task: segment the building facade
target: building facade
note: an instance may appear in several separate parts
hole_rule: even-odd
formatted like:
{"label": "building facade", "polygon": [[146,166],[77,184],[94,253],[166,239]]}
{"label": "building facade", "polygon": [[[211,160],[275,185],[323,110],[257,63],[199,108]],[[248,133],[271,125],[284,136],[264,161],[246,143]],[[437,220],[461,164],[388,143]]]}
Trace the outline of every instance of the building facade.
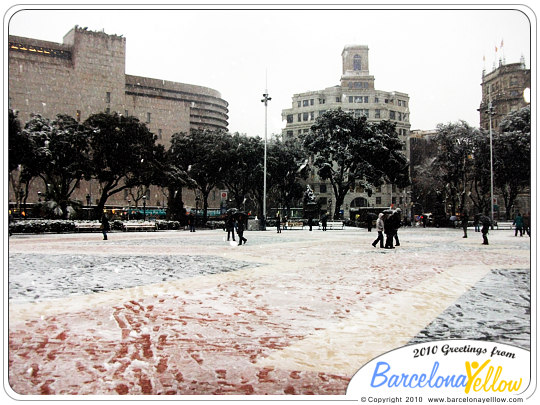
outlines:
{"label": "building facade", "polygon": [[531,83],[530,69],[527,69],[523,60],[519,63],[505,64],[500,60],[499,67],[488,73],[483,70],[481,88],[482,86],[482,100],[479,108],[480,118],[480,127],[489,131],[489,117],[488,110],[490,101],[492,106],[491,119],[492,130],[496,130],[503,119],[512,111],[517,111],[529,103],[524,97],[524,93],[525,89],[530,89]]}
{"label": "building facade", "polygon": [[[409,95],[403,92],[378,90],[375,86],[375,79],[369,70],[369,50],[367,45],[349,45],[344,48],[342,54],[342,73],[339,85],[323,89],[296,94],[292,98],[292,107],[282,111],[282,119],[287,123],[282,133],[284,138],[297,136],[310,130],[316,119],[328,110],[340,108],[357,116],[365,115],[369,121],[389,120],[396,123],[396,129],[399,136],[406,146],[404,152],[409,157],[408,137],[410,129]],[[361,187],[348,193],[344,202],[343,211],[344,218],[353,219],[360,208],[368,207],[401,207],[403,212],[409,212],[410,202],[410,193],[406,190],[400,190],[389,183],[375,189],[370,197]],[[333,195],[331,186],[312,173],[308,182],[319,198],[322,210],[332,211],[332,201]]]}
{"label": "building facade", "polygon": [[[23,37],[9,36],[9,108],[15,110],[23,126],[34,113],[52,119],[58,114],[67,114],[82,122],[93,114],[101,112],[117,113],[136,117],[156,135],[159,142],[167,147],[174,133],[189,132],[191,128],[228,129],[228,104],[216,90],[200,86],[130,75],[125,73],[126,47],[126,37],[91,31],[76,26],[66,34],[62,44]],[[82,181],[74,198],[86,203],[86,196],[90,196],[92,204],[97,200],[99,184]],[[146,191],[148,206],[163,206],[167,200],[160,191],[154,189]],[[129,195],[120,193],[108,199],[108,205],[128,206]],[[28,202],[37,201],[38,192],[44,192],[43,187],[35,181],[28,197]],[[186,193],[186,205],[195,205],[193,193]]]}

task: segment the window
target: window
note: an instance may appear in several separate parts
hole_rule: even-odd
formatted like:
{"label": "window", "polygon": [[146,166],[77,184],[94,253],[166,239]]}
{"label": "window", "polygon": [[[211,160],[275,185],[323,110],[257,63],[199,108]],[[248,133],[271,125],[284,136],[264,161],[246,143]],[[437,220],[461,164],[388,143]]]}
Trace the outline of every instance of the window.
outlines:
{"label": "window", "polygon": [[289,131],[291,130],[287,131],[287,135],[288,137],[292,137],[293,135],[293,131]]}
{"label": "window", "polygon": [[110,114],[110,110],[111,111],[109,107],[108,106],[105,110],[106,113],[109,114]]}
{"label": "window", "polygon": [[357,88],[358,89],[363,87],[363,83],[361,82],[355,82],[354,84],[354,88]]}
{"label": "window", "polygon": [[301,101],[298,101],[297,104],[298,107],[301,107]]}
{"label": "window", "polygon": [[148,112],[147,113],[146,123],[151,123],[151,114],[152,113]]}
{"label": "window", "polygon": [[369,88],[369,83],[368,82],[364,82],[364,88],[367,88],[365,89]]}
{"label": "window", "polygon": [[315,112],[313,111],[314,112],[310,112],[310,120],[315,120]]}
{"label": "window", "polygon": [[320,193],[327,193],[327,185],[325,184],[320,184]]}
{"label": "window", "polygon": [[392,198],[392,204],[396,204],[396,198],[394,195]]}
{"label": "window", "polygon": [[381,205],[382,203],[382,198],[380,197],[376,197],[376,205]]}
{"label": "window", "polygon": [[323,98],[324,99],[319,99],[319,104],[325,104],[325,99]]}
{"label": "window", "polygon": [[369,97],[368,96],[364,96],[364,103],[368,103],[369,101]]}
{"label": "window", "polygon": [[314,99],[310,99],[310,105],[314,105]]}
{"label": "window", "polygon": [[309,113],[308,112],[304,112],[306,113],[303,113],[303,121],[308,121],[309,117]]}
{"label": "window", "polygon": [[361,70],[361,59],[360,55],[355,55],[353,59],[353,70],[355,70],[356,71]]}
{"label": "window", "polygon": [[291,114],[289,115],[287,115],[287,123],[293,123],[293,115]]}
{"label": "window", "polygon": [[106,102],[109,103],[111,102],[111,94],[110,92],[106,92]]}
{"label": "window", "polygon": [[336,101],[337,103],[341,102],[341,97],[336,97]]}
{"label": "window", "polygon": [[375,109],[375,118],[381,118],[381,110],[379,109]]}
{"label": "window", "polygon": [[402,105],[403,107],[407,107],[407,102],[406,101],[402,101]]}
{"label": "window", "polygon": [[400,112],[398,112],[398,120],[401,121],[402,121],[402,113]]}
{"label": "window", "polygon": [[377,97],[374,98],[374,103],[379,103],[379,98]]}
{"label": "window", "polygon": [[380,193],[381,191],[381,186],[377,186],[379,187],[376,187],[376,192]]}
{"label": "window", "polygon": [[76,118],[77,122],[80,122],[81,120],[81,112],[82,111],[78,110],[76,112]]}
{"label": "window", "polygon": [[303,100],[303,104],[304,108],[305,106],[309,106],[309,100]]}
{"label": "window", "polygon": [[297,121],[300,122],[302,121],[302,115],[300,112],[297,117]]}
{"label": "window", "polygon": [[158,139],[161,140],[162,138],[162,129],[158,129]]}
{"label": "window", "polygon": [[402,106],[402,101],[400,100],[398,100],[398,106]]}
{"label": "window", "polygon": [[129,115],[129,111],[127,110],[126,109],[124,113],[125,117],[128,117]]}
{"label": "window", "polygon": [[390,111],[389,114],[389,118],[393,120],[395,120],[395,111]]}

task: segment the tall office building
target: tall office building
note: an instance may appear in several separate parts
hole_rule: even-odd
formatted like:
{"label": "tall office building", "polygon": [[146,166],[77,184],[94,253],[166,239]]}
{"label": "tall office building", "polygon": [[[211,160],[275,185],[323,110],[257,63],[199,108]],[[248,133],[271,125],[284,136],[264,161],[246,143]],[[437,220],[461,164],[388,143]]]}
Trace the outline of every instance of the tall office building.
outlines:
{"label": "tall office building", "polygon": [[[126,37],[92,31],[76,26],[66,34],[62,44],[40,40],[9,35],[9,108],[16,110],[23,126],[33,113],[52,119],[58,114],[67,114],[82,122],[94,113],[105,112],[118,113],[136,117],[148,126],[149,130],[157,136],[158,141],[167,147],[173,134],[179,132],[189,132],[191,128],[228,129],[228,104],[216,90],[201,86],[130,75],[125,73],[126,55]],[[99,195],[98,190],[99,185],[82,181],[74,197],[84,203],[87,195],[93,204]],[[147,201],[149,205],[165,205],[167,199],[159,190],[148,191]],[[107,204],[127,206],[129,197],[125,194],[118,193],[109,199]],[[38,199],[38,191],[44,191],[42,186],[35,180],[27,201],[32,203]],[[214,203],[219,207],[219,199]]]}
{"label": "tall office building", "polygon": [[[375,79],[369,70],[369,50],[367,45],[347,45],[342,51],[342,73],[339,85],[319,90],[305,92],[292,95],[292,107],[282,111],[282,118],[287,123],[282,133],[284,138],[297,136],[310,130],[316,119],[328,110],[340,108],[357,116],[364,115],[371,121],[389,120],[396,123],[396,130],[401,140],[405,142],[406,146],[404,153],[409,157],[408,137],[410,129],[409,95],[403,92],[378,90],[375,86]],[[400,190],[389,184],[377,188],[371,197],[360,187],[348,194],[342,207],[344,218],[353,218],[360,207],[386,207],[390,206],[401,207],[404,212],[409,212],[410,194],[405,190]],[[322,203],[322,209],[332,211],[332,201],[333,195],[331,187],[325,182],[321,180],[313,173],[308,181]]]}

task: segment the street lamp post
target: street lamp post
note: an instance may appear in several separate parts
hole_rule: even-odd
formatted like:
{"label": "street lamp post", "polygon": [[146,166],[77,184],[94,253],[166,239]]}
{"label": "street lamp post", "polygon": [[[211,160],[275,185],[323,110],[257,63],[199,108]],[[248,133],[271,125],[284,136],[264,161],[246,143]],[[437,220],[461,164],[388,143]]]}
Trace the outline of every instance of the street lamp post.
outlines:
{"label": "street lamp post", "polygon": [[493,140],[492,121],[492,117],[494,114],[492,102],[493,101],[489,100],[488,108],[487,112],[489,116],[489,125],[490,147],[490,185],[491,213],[490,217],[492,226],[493,226],[494,216],[494,184],[493,161]]}
{"label": "street lamp post", "polygon": [[198,194],[195,199],[196,203],[196,208],[195,215],[194,224],[196,224],[198,215],[198,210],[200,198]]}
{"label": "street lamp post", "polygon": [[264,155],[264,168],[263,191],[263,207],[262,230],[266,230],[265,222],[266,218],[266,189],[267,183],[266,185],[267,171],[267,109],[268,103],[271,99],[268,94],[268,90],[266,89],[261,102],[264,102],[265,108],[265,132]]}
{"label": "street lamp post", "polygon": [[130,220],[130,216],[131,204],[131,199],[128,199],[128,221]]}
{"label": "street lamp post", "polygon": [[90,206],[91,198],[90,194],[88,194],[86,195],[87,209],[87,219],[90,219]]}

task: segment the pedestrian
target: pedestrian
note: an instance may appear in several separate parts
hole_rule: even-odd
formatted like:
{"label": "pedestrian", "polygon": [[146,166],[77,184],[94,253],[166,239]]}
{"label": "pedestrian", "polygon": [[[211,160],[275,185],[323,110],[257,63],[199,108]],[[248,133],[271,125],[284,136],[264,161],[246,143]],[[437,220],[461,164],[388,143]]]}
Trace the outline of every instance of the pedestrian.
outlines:
{"label": "pedestrian", "polygon": [[242,243],[246,244],[247,240],[243,235],[244,234],[245,226],[245,219],[243,215],[239,215],[237,216],[236,225],[236,230],[238,235],[239,241],[239,246],[243,244]]}
{"label": "pedestrian", "polygon": [[515,236],[517,236],[518,232],[519,231],[521,238],[523,235],[523,218],[519,212],[518,213],[514,220],[513,225],[515,225]]}
{"label": "pedestrian", "polygon": [[325,212],[322,217],[321,220],[322,226],[322,230],[325,231],[327,230],[327,226],[328,214],[329,213]]}
{"label": "pedestrian", "polygon": [[283,229],[286,230],[287,228],[288,219],[287,216],[284,216],[283,219]]}
{"label": "pedestrian", "polygon": [[392,214],[393,218],[394,234],[395,243],[396,241],[395,246],[400,246],[400,242],[398,236],[398,230],[401,226],[401,209],[397,208],[395,212]]}
{"label": "pedestrian", "polygon": [[483,240],[483,245],[489,245],[487,234],[488,234],[491,223],[490,218],[485,215],[483,215],[479,220],[482,224],[482,229],[481,229]]}
{"label": "pedestrian", "polygon": [[475,232],[480,232],[480,214],[478,213],[476,213],[474,217],[474,219],[473,223],[475,230]]}
{"label": "pedestrian", "polygon": [[384,228],[384,218],[385,214],[381,213],[380,212],[378,218],[376,221],[376,226],[375,226],[378,233],[378,237],[377,238],[372,244],[373,247],[376,247],[377,243],[380,242],[380,248],[384,248],[384,234],[383,236]]}
{"label": "pedestrian", "polygon": [[523,215],[523,231],[526,232],[529,237],[530,237],[530,212],[526,213],[528,214]]}
{"label": "pedestrian", "polygon": [[462,228],[464,233],[463,238],[467,238],[467,230],[469,218],[468,212],[465,209],[461,215]]}
{"label": "pedestrian", "polygon": [[228,214],[226,217],[225,226],[226,224],[227,236],[227,241],[230,241],[230,238],[232,234],[232,240],[235,241],[234,221],[233,215],[232,214]]}
{"label": "pedestrian", "polygon": [[188,223],[190,231],[191,232],[195,232],[195,217],[191,212],[188,217]]}
{"label": "pedestrian", "polygon": [[279,211],[276,216],[276,221],[277,233],[281,233],[281,219]]}
{"label": "pedestrian", "polygon": [[313,221],[312,217],[310,216],[308,219],[309,232],[310,231],[312,231]]}
{"label": "pedestrian", "polygon": [[384,222],[384,232],[386,235],[386,242],[384,247],[387,249],[394,249],[393,243],[395,230],[394,219],[392,218],[392,214],[389,214],[385,221]]}
{"label": "pedestrian", "polygon": [[423,227],[426,228],[427,224],[427,218],[426,214],[424,214],[421,216],[422,224],[423,222]]}
{"label": "pedestrian", "polygon": [[101,225],[100,227],[102,231],[103,235],[103,240],[107,240],[107,233],[110,229],[110,226],[108,218],[106,214],[104,213],[102,216],[101,221]]}
{"label": "pedestrian", "polygon": [[368,213],[367,216],[367,224],[368,232],[371,232],[372,230],[373,224],[373,220],[371,216],[371,213]]}

